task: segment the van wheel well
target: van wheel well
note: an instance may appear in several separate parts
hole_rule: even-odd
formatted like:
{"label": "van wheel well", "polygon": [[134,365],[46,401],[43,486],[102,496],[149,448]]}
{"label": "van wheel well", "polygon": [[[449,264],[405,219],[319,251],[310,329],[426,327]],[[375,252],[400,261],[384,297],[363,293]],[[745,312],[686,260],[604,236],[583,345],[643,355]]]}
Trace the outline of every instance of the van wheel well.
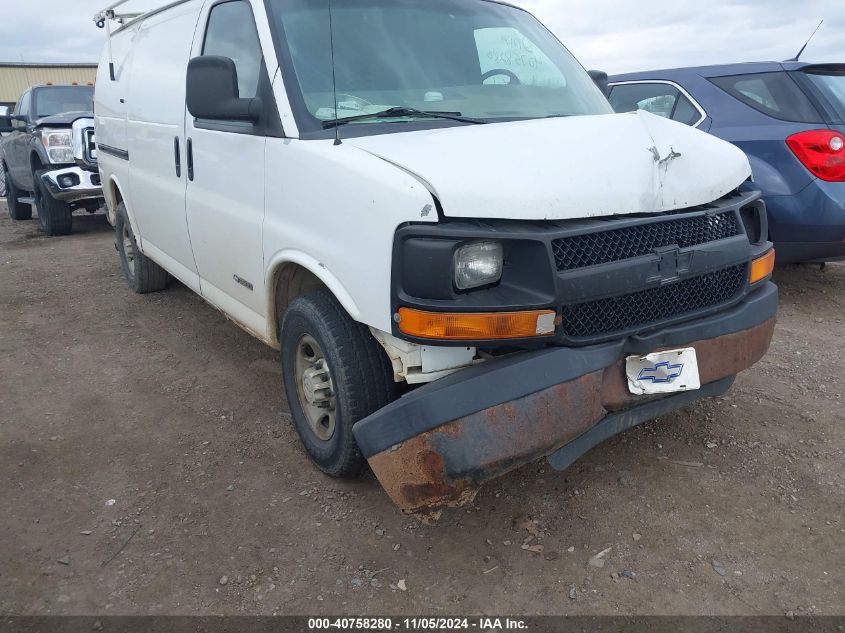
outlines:
{"label": "van wheel well", "polygon": [[[112,179],[109,184],[110,196],[106,197],[107,202],[106,209],[109,220],[113,226],[116,223],[118,206],[123,202],[123,198],[119,185]],[[109,207],[108,200],[111,200],[112,204]]]}
{"label": "van wheel well", "polygon": [[112,193],[112,197],[114,202],[116,208],[123,200],[121,191],[116,182],[112,181],[111,184]]}
{"label": "van wheel well", "polygon": [[291,302],[298,297],[318,288],[327,288],[319,278],[301,265],[293,263],[287,263],[281,265],[274,275],[274,303],[271,315],[274,325],[273,329],[274,343],[278,344],[278,336],[283,316]]}

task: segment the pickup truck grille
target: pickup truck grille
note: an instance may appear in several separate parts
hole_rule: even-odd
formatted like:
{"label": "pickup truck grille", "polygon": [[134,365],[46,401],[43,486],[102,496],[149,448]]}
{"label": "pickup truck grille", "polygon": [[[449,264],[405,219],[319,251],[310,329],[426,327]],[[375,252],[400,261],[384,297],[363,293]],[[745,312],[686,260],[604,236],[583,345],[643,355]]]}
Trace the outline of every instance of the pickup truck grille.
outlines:
{"label": "pickup truck grille", "polygon": [[741,264],[670,284],[619,296],[569,305],[562,308],[562,324],[560,330],[563,335],[570,338],[587,338],[634,330],[652,323],[663,323],[698,311],[716,307],[731,301],[744,291],[747,278],[747,264]]}
{"label": "pickup truck grille", "polygon": [[713,214],[709,214],[651,222],[602,232],[593,232],[556,239],[551,243],[558,271],[570,270],[647,255],[662,247],[676,245],[682,249],[738,235],[742,232],[735,212],[731,210]]}
{"label": "pickup truck grille", "polygon": [[95,131],[91,128],[86,128],[83,133],[83,148],[85,161],[92,165],[97,164],[97,151],[95,135]]}

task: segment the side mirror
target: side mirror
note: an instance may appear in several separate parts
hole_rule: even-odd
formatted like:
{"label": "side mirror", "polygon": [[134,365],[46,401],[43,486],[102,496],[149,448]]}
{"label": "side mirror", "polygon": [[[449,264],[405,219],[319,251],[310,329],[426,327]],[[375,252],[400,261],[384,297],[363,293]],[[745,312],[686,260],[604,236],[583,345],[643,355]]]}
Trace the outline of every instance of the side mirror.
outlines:
{"label": "side mirror", "polygon": [[609,97],[610,93],[610,88],[608,84],[608,75],[606,72],[599,70],[589,70],[588,73],[595,83],[606,97]]}
{"label": "side mirror", "polygon": [[12,124],[12,116],[0,116],[0,133],[7,133],[11,132],[15,129]]}
{"label": "side mirror", "polygon": [[187,108],[191,115],[198,119],[258,122],[261,113],[262,105],[260,98],[239,98],[237,70],[233,59],[220,56],[202,56],[190,59],[187,71],[186,98]]}
{"label": "side mirror", "polygon": [[11,126],[17,130],[25,130],[29,124],[30,121],[27,115],[10,115]]}

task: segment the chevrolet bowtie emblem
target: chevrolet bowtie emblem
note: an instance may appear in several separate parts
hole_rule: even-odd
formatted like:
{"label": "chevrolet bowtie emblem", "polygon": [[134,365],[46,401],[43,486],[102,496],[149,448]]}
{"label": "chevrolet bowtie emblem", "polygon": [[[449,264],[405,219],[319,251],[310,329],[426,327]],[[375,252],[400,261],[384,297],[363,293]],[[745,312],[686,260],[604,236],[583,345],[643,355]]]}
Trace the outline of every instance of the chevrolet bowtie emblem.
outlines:
{"label": "chevrolet bowtie emblem", "polygon": [[637,381],[651,381],[653,384],[658,383],[671,383],[681,375],[684,367],[683,363],[673,364],[668,361],[663,361],[651,367],[645,367],[641,369],[637,377]]}

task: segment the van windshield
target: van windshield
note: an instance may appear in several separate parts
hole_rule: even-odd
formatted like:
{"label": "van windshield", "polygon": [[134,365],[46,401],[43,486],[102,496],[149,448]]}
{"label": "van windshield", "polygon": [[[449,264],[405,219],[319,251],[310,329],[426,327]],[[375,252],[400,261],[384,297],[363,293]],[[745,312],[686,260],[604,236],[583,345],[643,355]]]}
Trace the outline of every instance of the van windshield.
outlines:
{"label": "van windshield", "polygon": [[68,112],[93,112],[94,87],[88,86],[54,86],[34,91],[33,111],[36,119]]}
{"label": "van windshield", "polygon": [[[349,126],[389,123],[394,124],[429,118],[424,112],[437,112],[490,122],[534,118],[613,113],[607,101],[578,62],[551,33],[526,11],[484,0],[345,0],[333,2],[330,15],[328,0],[268,0],[280,49],[280,59],[286,66],[286,86],[299,112],[295,112],[301,130],[320,130],[326,121],[356,117]],[[361,117],[393,108],[407,108],[408,116]]]}

